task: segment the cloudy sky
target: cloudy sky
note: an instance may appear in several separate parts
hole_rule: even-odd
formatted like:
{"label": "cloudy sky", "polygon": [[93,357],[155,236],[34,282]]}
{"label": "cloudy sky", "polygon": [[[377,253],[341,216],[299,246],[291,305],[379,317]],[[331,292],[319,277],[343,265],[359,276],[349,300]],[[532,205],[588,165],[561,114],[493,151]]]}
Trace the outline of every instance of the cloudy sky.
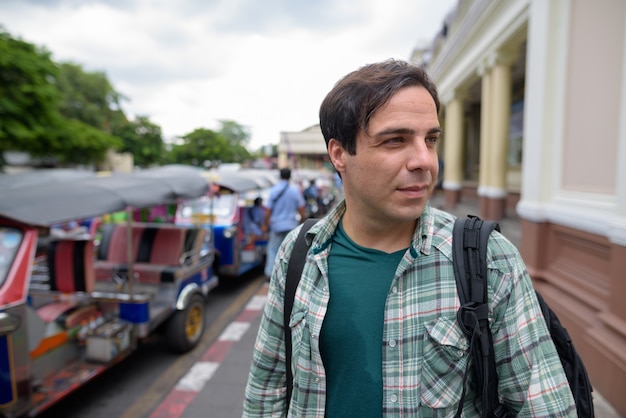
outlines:
{"label": "cloudy sky", "polygon": [[82,65],[85,71],[104,71],[116,90],[128,98],[122,106],[129,117],[145,116],[161,127],[166,139],[187,134],[197,128],[215,129],[221,119],[233,120],[250,128],[252,148],[279,141],[281,131],[299,131],[317,123],[319,105],[326,94],[340,77],[364,64],[392,58],[408,59],[415,45],[430,41],[441,28],[444,17],[456,5],[456,0],[23,0],[0,0],[0,24],[10,35],[49,49],[55,62],[69,61]]}

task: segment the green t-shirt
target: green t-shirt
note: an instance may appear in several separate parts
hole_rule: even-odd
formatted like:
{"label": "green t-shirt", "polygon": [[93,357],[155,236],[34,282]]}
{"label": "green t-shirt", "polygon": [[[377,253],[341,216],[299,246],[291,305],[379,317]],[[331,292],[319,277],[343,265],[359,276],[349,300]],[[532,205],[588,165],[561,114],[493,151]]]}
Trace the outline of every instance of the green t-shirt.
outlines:
{"label": "green t-shirt", "polygon": [[334,236],[328,262],[330,299],[320,335],[320,348],[327,379],[326,417],[380,417],[382,413],[383,392],[382,385],[382,339],[385,302],[397,267],[406,249],[389,254],[384,252],[359,246],[348,237],[342,227],[340,222]]}

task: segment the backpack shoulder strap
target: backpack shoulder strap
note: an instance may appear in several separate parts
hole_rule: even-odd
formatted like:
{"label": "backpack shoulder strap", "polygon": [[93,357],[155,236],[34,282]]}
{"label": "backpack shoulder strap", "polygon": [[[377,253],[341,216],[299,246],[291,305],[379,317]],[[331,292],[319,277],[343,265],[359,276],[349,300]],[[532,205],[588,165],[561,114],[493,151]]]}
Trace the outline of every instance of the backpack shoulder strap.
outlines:
{"label": "backpack shoulder strap", "polygon": [[[458,322],[463,330],[470,339],[470,353],[472,360],[477,391],[482,398],[483,408],[483,417],[504,417],[507,413],[499,402],[497,390],[497,373],[491,333],[489,328],[488,315],[487,270],[487,246],[490,234],[494,229],[499,231],[499,225],[493,221],[485,221],[475,216],[469,216],[465,219],[456,219],[453,231],[453,265],[461,307],[457,314]],[[457,413],[459,417],[462,410],[465,394],[467,370],[464,379],[463,392]]]}
{"label": "backpack shoulder strap", "polygon": [[293,374],[291,368],[292,347],[291,340],[291,330],[289,326],[289,322],[297,288],[306,259],[306,255],[310,245],[305,238],[306,233],[319,219],[310,218],[306,220],[300,230],[293,247],[289,260],[285,285],[284,306],[284,319],[285,353],[286,377],[287,392],[286,405],[289,405],[293,388]]}
{"label": "backpack shoulder strap", "polygon": [[289,188],[289,184],[287,181],[287,183],[283,189],[272,199],[272,206],[276,205],[275,204],[282,196],[287,190]]}
{"label": "backpack shoulder strap", "polygon": [[468,215],[466,219],[458,218],[455,222],[453,233],[453,264],[461,305],[468,303],[487,303],[487,248],[490,235],[493,230],[501,231],[498,223],[494,221],[485,221],[476,216]]}

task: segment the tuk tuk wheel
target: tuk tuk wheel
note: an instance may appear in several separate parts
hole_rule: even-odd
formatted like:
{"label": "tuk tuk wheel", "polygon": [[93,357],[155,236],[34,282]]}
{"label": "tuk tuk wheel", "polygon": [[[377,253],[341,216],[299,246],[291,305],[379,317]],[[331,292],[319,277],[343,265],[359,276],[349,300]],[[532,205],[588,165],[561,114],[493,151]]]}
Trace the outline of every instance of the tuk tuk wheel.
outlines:
{"label": "tuk tuk wheel", "polygon": [[189,351],[198,344],[203,334],[205,326],[205,303],[204,299],[201,295],[195,294],[190,299],[185,309],[175,312],[168,322],[166,328],[166,336],[169,348],[174,352],[183,353]]}

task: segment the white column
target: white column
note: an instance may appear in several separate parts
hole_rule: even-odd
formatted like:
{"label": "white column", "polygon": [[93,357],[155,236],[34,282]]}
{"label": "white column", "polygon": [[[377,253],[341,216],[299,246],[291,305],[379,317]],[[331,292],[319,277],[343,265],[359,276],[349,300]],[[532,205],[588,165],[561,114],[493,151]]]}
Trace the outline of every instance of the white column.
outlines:
{"label": "white column", "polygon": [[490,139],[491,111],[491,71],[484,62],[479,68],[478,72],[481,77],[481,115],[480,138],[479,173],[479,182],[477,192],[478,196],[484,196],[487,185],[489,176],[488,168]]}
{"label": "white column", "polygon": [[512,88],[512,70],[511,66],[515,59],[514,55],[504,51],[499,51],[491,57],[493,64],[491,72],[491,91],[490,106],[491,114],[490,121],[488,173],[487,184],[487,197],[494,199],[506,199],[507,193],[508,154],[510,117]]}
{"label": "white column", "polygon": [[521,195],[522,199],[517,206],[517,212],[522,218],[535,222],[543,222],[548,220],[548,205],[553,196],[557,192],[561,181],[562,165],[562,153],[565,118],[564,113],[566,97],[565,84],[568,63],[567,57],[569,30],[569,1],[555,1],[533,0],[530,4],[530,19],[528,23],[526,77],[524,99],[524,132]]}
{"label": "white column", "polygon": [[[616,205],[614,218],[609,224],[608,238],[614,243],[622,246],[626,246],[626,73],[622,73],[622,79],[621,83],[622,89],[621,93],[620,116],[620,129],[618,143],[616,191]],[[623,68],[626,68],[626,32],[624,36]]]}
{"label": "white column", "polygon": [[446,102],[446,107],[445,130],[444,129],[445,138],[443,158],[444,164],[444,182],[443,186],[445,190],[460,191],[462,187],[463,177],[463,142],[464,134],[463,130],[464,112],[463,96],[464,91],[460,90],[456,90]]}

